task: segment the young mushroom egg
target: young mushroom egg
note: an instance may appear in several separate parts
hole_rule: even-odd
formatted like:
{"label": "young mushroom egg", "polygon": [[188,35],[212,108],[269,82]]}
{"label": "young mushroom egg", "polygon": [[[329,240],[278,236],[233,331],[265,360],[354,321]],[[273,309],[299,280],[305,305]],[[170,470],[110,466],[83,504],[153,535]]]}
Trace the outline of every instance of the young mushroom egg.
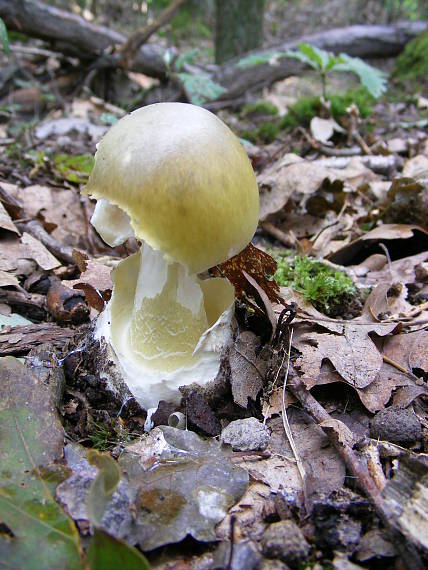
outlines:
{"label": "young mushroom egg", "polygon": [[203,108],[184,103],[159,103],[136,110],[111,128],[98,145],[94,169],[84,192],[98,201],[91,222],[107,244],[117,246],[133,235],[142,242],[140,251],[122,261],[113,273],[113,294],[110,302],[98,319],[95,335],[106,340],[130,390],[144,408],[155,407],[160,400],[180,401],[179,386],[196,382],[201,385],[215,379],[219,370],[222,351],[230,341],[234,298],[234,289],[226,279],[214,278],[200,279],[199,274],[239,253],[249,243],[257,227],[259,211],[259,196],[255,176],[249,160],[240,142],[227,126],[213,114]]}

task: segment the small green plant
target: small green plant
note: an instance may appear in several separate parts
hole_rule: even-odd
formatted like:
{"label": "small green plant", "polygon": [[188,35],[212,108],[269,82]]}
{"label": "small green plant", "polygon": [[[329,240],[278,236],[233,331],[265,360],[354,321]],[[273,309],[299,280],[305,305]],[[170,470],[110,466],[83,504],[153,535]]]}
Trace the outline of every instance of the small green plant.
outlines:
{"label": "small green plant", "polygon": [[262,64],[275,64],[280,58],[287,57],[297,59],[308,65],[314,69],[319,73],[322,84],[322,93],[325,100],[328,100],[327,87],[327,79],[329,72],[336,71],[352,72],[358,76],[362,84],[369,92],[373,97],[377,98],[385,92],[387,79],[385,73],[378,69],[366,63],[359,58],[352,57],[344,53],[337,55],[306,43],[303,43],[299,45],[297,50],[277,51],[271,51],[260,54],[251,55],[244,58],[239,61],[238,65],[242,67],[249,67]]}
{"label": "small green plant", "polygon": [[7,56],[9,53],[9,39],[7,29],[5,24],[2,18],[0,18],[0,42]]}
{"label": "small green plant", "polygon": [[130,443],[131,435],[126,429],[122,428],[118,430],[112,427],[110,428],[102,423],[93,422],[93,430],[89,437],[93,447],[100,451],[105,451],[110,450],[120,444]]}
{"label": "small green plant", "polygon": [[338,307],[351,298],[355,291],[355,287],[350,277],[343,272],[337,271],[322,262],[312,260],[306,256],[296,256],[293,258],[286,257],[282,255],[275,255],[278,266],[274,277],[279,285],[290,287],[302,293],[306,301],[310,302],[318,309],[327,314],[335,313]]}
{"label": "small green plant", "polygon": [[180,84],[191,103],[201,106],[208,102],[216,99],[224,93],[225,89],[219,84],[215,82],[208,76],[197,72],[193,72],[193,67],[191,67],[199,53],[199,50],[195,48],[179,56],[177,59],[173,60],[171,53],[167,50],[164,56],[164,60],[167,66],[169,75],[173,78]]}

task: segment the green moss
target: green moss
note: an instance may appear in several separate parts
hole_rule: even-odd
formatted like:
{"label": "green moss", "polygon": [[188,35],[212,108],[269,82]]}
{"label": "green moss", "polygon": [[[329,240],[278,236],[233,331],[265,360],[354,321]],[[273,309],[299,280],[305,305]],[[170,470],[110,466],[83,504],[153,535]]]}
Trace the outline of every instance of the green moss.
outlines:
{"label": "green moss", "polygon": [[412,81],[421,80],[427,82],[428,72],[428,31],[425,31],[407,44],[402,54],[397,58],[393,74],[394,77],[403,81],[408,80]]}
{"label": "green moss", "polygon": [[[363,87],[357,89],[348,91],[342,94],[334,95],[330,97],[331,111],[334,118],[338,119],[346,113],[346,109],[353,103],[359,108],[360,113],[363,118],[367,118],[371,114],[375,98]],[[289,108],[289,112],[280,120],[280,126],[282,129],[293,128],[297,126],[308,126],[312,118],[319,115],[321,111],[320,97],[305,97],[300,99],[293,105]]]}
{"label": "green moss", "polygon": [[268,101],[262,100],[261,100],[246,104],[242,109],[242,116],[246,117],[250,115],[269,115],[274,116],[278,115],[279,111],[277,107],[272,103]]}
{"label": "green moss", "polygon": [[357,105],[362,118],[366,118],[371,115],[375,99],[363,86],[362,88],[347,91],[344,94],[334,95],[330,97],[331,105],[331,110],[334,117],[338,118],[346,113],[346,109],[353,103]]}
{"label": "green moss", "polygon": [[277,137],[279,133],[280,129],[279,125],[272,122],[267,122],[262,124],[256,128],[252,130],[245,130],[240,132],[239,135],[240,137],[249,141],[256,144],[259,143],[263,143],[268,144],[274,141]]}
{"label": "green moss", "polygon": [[305,256],[296,256],[292,258],[281,255],[274,256],[278,264],[277,270],[274,276],[275,280],[282,286],[290,287],[302,293],[306,301],[310,302],[319,310],[327,314],[335,314],[340,306],[345,304],[351,300],[352,296],[355,292],[355,287],[350,277],[344,273],[333,269],[327,265],[321,262],[313,260]]}
{"label": "green moss", "polygon": [[318,115],[321,109],[319,97],[303,97],[297,101],[289,108],[289,112],[281,119],[280,124],[281,129],[293,128],[300,125],[308,125],[313,117]]}

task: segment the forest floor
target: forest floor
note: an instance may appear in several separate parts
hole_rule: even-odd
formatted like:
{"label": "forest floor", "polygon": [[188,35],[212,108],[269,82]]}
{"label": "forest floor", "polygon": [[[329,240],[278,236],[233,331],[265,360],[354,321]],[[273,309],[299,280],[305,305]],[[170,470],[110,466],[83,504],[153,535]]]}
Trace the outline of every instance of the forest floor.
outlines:
{"label": "forest floor", "polygon": [[[427,546],[426,487],[427,483],[428,279],[428,93],[424,85],[411,89],[390,80],[388,92],[376,100],[363,95],[358,108],[341,99],[335,121],[319,100],[322,86],[315,72],[277,82],[244,106],[220,110],[218,115],[240,137],[256,171],[261,199],[260,224],[251,246],[212,272],[228,277],[236,288],[237,337],[223,364],[228,386],[214,400],[198,390],[186,391],[180,407],[163,402],[151,417],[153,430],[146,434],[147,414],[133,398],[123,401],[100,374],[99,345],[92,337],[93,324],[112,294],[110,270],[139,247],[134,238],[117,248],[107,247],[90,224],[95,202],[80,193],[91,173],[96,145],[105,132],[133,107],[140,91],[155,86],[157,81],[138,73],[119,75],[115,101],[105,101],[96,90],[97,80],[80,82],[74,90],[64,90],[63,59],[40,42],[13,35],[11,57],[1,56],[0,151],[0,357],[0,389],[0,568],[6,558],[12,568],[103,568],[100,551],[122,558],[124,568],[145,567],[142,551],[153,569],[268,569],[304,568],[340,570],[422,568]],[[334,96],[359,90],[351,75],[335,74],[328,82],[328,92]],[[180,417],[184,413],[186,430],[171,427]]]}

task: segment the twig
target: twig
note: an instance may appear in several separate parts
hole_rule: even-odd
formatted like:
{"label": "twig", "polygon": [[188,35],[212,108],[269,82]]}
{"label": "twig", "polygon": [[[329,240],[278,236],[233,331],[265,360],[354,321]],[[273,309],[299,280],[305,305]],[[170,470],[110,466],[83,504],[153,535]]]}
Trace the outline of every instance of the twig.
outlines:
{"label": "twig", "polygon": [[294,329],[290,327],[290,335],[287,356],[287,367],[284,379],[284,383],[282,395],[282,419],[285,432],[296,461],[297,466],[302,482],[306,508],[307,511],[309,511],[307,504],[308,504],[307,490],[306,485],[306,474],[304,466],[297,448],[295,444],[294,439],[288,418],[287,413],[285,398],[286,393],[288,376],[289,376],[292,341]]}
{"label": "twig", "polygon": [[411,379],[418,382],[421,382],[421,379],[417,376],[408,370],[406,369],[397,362],[385,355],[382,355],[383,361],[388,364],[392,366],[407,376]]}
{"label": "twig", "polygon": [[284,245],[289,248],[295,248],[297,240],[290,234],[288,235],[270,222],[262,222],[261,225],[262,229],[279,241]]}

